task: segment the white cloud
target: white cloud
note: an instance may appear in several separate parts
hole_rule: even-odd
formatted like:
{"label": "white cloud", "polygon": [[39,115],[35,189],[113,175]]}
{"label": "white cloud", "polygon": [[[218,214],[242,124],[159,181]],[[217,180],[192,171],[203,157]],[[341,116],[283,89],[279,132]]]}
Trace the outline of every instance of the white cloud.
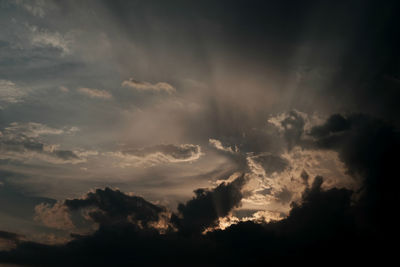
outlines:
{"label": "white cloud", "polygon": [[78,88],[78,92],[80,92],[80,93],[90,97],[93,98],[109,99],[113,97],[112,96],[111,93],[107,92],[108,91],[103,90],[88,88],[82,87],[84,88]]}
{"label": "white cloud", "polygon": [[160,82],[153,84],[148,82],[138,81],[131,78],[131,79],[123,81],[122,83],[122,87],[127,87],[135,89],[141,91],[154,91],[161,92],[163,91],[168,93],[171,94],[176,92],[176,89],[171,85],[165,82]]}

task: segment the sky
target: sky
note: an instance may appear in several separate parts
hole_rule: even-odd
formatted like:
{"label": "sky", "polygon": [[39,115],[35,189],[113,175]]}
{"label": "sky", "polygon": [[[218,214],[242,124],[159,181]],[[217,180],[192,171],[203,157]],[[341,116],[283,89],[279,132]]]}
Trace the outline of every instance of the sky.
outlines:
{"label": "sky", "polygon": [[267,262],[316,261],[323,258],[368,260],[368,254],[386,259],[393,255],[387,241],[397,230],[391,217],[396,210],[397,166],[400,143],[400,62],[399,3],[395,1],[222,1],[114,1],[0,0],[0,263],[32,266],[151,265],[196,266],[261,265]]}

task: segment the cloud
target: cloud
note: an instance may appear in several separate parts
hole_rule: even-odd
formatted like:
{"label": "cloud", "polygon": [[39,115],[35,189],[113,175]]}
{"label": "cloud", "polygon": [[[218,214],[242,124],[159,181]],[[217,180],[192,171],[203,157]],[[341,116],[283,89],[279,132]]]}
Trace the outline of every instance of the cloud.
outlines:
{"label": "cloud", "polygon": [[69,129],[65,129],[67,130],[53,128],[46,125],[40,123],[30,122],[24,123],[14,122],[9,124],[4,130],[7,135],[21,135],[25,136],[29,138],[34,138],[38,137],[42,135],[58,135],[62,134],[66,132],[72,132],[76,131],[77,127],[72,127]]}
{"label": "cloud", "polygon": [[14,83],[12,81],[6,80],[2,80],[0,79],[0,104],[2,103],[1,102],[10,103],[15,103],[22,102],[23,98],[26,94],[26,92],[20,88]]}
{"label": "cloud", "polygon": [[163,92],[163,91],[169,94],[175,93],[176,89],[171,85],[165,82],[159,82],[154,84],[147,82],[138,81],[131,78],[131,79],[123,81],[121,85],[123,87],[127,87],[135,89],[139,91],[150,91]]}
{"label": "cloud", "polygon": [[227,216],[233,208],[238,207],[243,196],[241,190],[246,181],[245,175],[242,175],[229,183],[222,183],[212,190],[204,189],[198,189],[194,191],[195,197],[187,202],[186,204],[179,204],[178,209],[178,215],[173,215],[172,221],[181,232],[185,234],[197,234],[202,232],[208,228],[216,225],[218,218]]}
{"label": "cloud", "polygon": [[261,153],[251,158],[254,160],[262,166],[265,171],[267,175],[271,175],[276,172],[278,172],[279,173],[283,171],[288,167],[289,163],[286,159],[279,156],[268,153]]}
{"label": "cloud", "polygon": [[108,99],[112,98],[112,96],[110,92],[104,90],[94,89],[82,87],[77,89],[79,93],[83,94],[92,98]]}
{"label": "cloud", "polygon": [[57,145],[50,145],[45,143],[41,140],[41,136],[48,135],[74,134],[79,129],[76,127],[62,129],[58,129],[47,126],[43,124],[31,122],[25,123],[21,123],[13,122],[0,133],[0,150],[1,152],[0,159],[11,159],[21,161],[25,161],[34,158],[48,162],[57,164],[62,163],[78,163],[86,161],[85,157],[80,157],[81,153],[83,155],[81,151],[59,150]]}
{"label": "cloud", "polygon": [[15,241],[19,240],[21,237],[21,236],[15,233],[13,233],[5,231],[0,231],[0,237],[1,239],[5,239]]}
{"label": "cloud", "polygon": [[270,116],[267,123],[269,123],[277,128],[284,138],[287,144],[289,150],[295,146],[302,142],[302,147],[308,142],[307,138],[308,136],[304,134],[308,132],[314,127],[319,124],[323,123],[323,119],[317,114],[312,114],[310,115],[300,111],[296,110],[292,110],[288,112],[284,112],[274,116]]}
{"label": "cloud", "polygon": [[[353,211],[351,203],[352,192],[345,189],[337,189],[323,190],[321,186],[323,182],[322,177],[316,177],[311,187],[304,191],[300,203],[294,203],[293,208],[288,217],[280,221],[250,220],[237,221],[232,217],[223,219],[239,203],[242,196],[240,192],[244,181],[242,176],[232,182],[222,184],[212,190],[196,189],[196,197],[178,207],[179,214],[171,217],[171,221],[177,226],[177,231],[169,231],[161,233],[143,223],[156,220],[162,209],[138,197],[126,195],[117,190],[108,189],[92,192],[80,199],[66,200],[65,205],[71,210],[95,207],[95,212],[89,213],[91,219],[99,222],[101,226],[93,234],[83,235],[71,235],[74,239],[63,245],[45,245],[33,242],[20,242],[15,249],[0,252],[0,261],[5,262],[32,265],[45,265],[98,264],[115,265],[128,264],[160,266],[172,264],[185,265],[195,258],[196,263],[204,266],[215,264],[220,266],[243,265],[257,265],[262,262],[285,263],[294,259],[298,262],[318,262],[334,253],[336,259],[345,260],[360,259],[358,253],[377,246],[376,239],[358,240],[352,215]],[[224,223],[228,224],[227,228],[222,227],[200,234],[208,226],[216,226]],[[269,216],[268,213],[259,213],[253,217]],[[236,223],[231,224],[230,219]]]}
{"label": "cloud", "polygon": [[57,229],[66,230],[73,230],[75,227],[70,217],[67,206],[62,205],[64,204],[60,202],[58,202],[51,206],[49,203],[42,203],[36,206],[35,207],[35,214],[34,219],[35,221],[43,224],[48,227]]}
{"label": "cloud", "polygon": [[2,250],[7,251],[12,249],[16,247],[20,241],[26,240],[25,239],[25,237],[21,235],[12,232],[4,231],[0,231],[0,251]]}
{"label": "cloud", "polygon": [[290,191],[285,187],[281,190],[282,191],[276,193],[275,196],[278,200],[278,201],[284,203],[282,204],[290,203],[292,199],[293,193]]}
{"label": "cloud", "polygon": [[[313,142],[313,150],[308,146],[301,152],[299,145],[289,150],[285,156],[291,166],[299,157],[296,153],[314,154],[316,150],[335,150],[353,176],[363,176],[364,192],[361,196],[349,189],[324,186],[324,178],[316,176],[309,187],[310,175],[304,171],[304,166],[298,166],[299,184],[305,184],[300,199],[291,203],[292,208],[285,219],[278,213],[262,212],[254,213],[252,217],[240,219],[232,216],[233,209],[238,207],[246,194],[246,184],[250,182],[251,175],[242,175],[236,178],[227,179],[212,189],[195,189],[195,197],[183,204],[178,205],[177,213],[163,217],[164,225],[169,225],[169,230],[161,232],[154,228],[166,210],[141,198],[107,188],[88,193],[82,198],[66,200],[55,209],[68,207],[69,212],[88,209],[87,218],[101,225],[96,231],[87,235],[73,235],[73,240],[62,246],[48,246],[32,242],[22,242],[9,251],[0,252],[0,261],[30,264],[71,264],[85,260],[91,263],[132,263],[130,255],[134,255],[136,264],[161,265],[157,259],[162,259],[162,264],[186,264],[191,258],[196,257],[196,262],[202,265],[214,263],[249,265],[267,261],[281,263],[295,259],[299,262],[329,258],[333,253],[337,260],[361,259],[366,252],[381,256],[387,245],[378,241],[397,228],[396,221],[388,222],[383,218],[396,208],[395,194],[396,182],[394,174],[397,166],[396,154],[399,150],[399,132],[387,122],[360,114],[329,118],[326,123],[314,127],[307,133]],[[285,202],[293,199],[290,190],[283,188],[274,196]],[[59,216],[57,212],[42,212],[47,216]],[[172,251],[182,251],[182,257],[177,257]],[[312,166],[313,157],[300,158],[310,162]],[[152,153],[153,149],[147,149],[140,154]],[[150,258],[148,247],[153,248]],[[176,151],[170,147],[163,150]]]}
{"label": "cloud", "polygon": [[229,147],[224,147],[221,142],[220,140],[214,139],[209,139],[209,144],[216,148],[216,149],[227,152],[231,153],[235,153],[239,151],[238,150],[236,146],[234,151],[232,148],[233,147],[227,146]]}
{"label": "cloud", "polygon": [[303,132],[304,132],[305,122],[304,114],[295,110],[293,110],[287,113],[283,113],[275,117],[271,117],[268,122],[276,126],[282,132],[285,139],[288,145],[289,150],[293,148],[298,142],[302,136]]}
{"label": "cloud", "polygon": [[105,225],[125,223],[131,223],[143,227],[150,227],[160,220],[165,211],[166,211],[164,207],[158,206],[151,203],[138,196],[127,195],[117,190],[115,190],[108,188],[103,189],[98,189],[93,192],[89,192],[85,197],[78,199],[65,200],[64,204],[70,211],[86,209],[89,209],[88,216],[92,221],[97,223],[101,226]]}
{"label": "cloud", "polygon": [[32,1],[26,0],[15,0],[14,3],[20,6],[33,15],[36,16],[43,18],[45,16],[46,12],[45,13],[46,2],[43,0],[30,0]]}
{"label": "cloud", "polygon": [[77,220],[77,215],[73,213],[79,210],[81,219],[97,224],[100,228],[114,225],[131,224],[142,229],[156,229],[161,232],[174,231],[175,228],[183,234],[199,234],[203,231],[208,228],[217,226],[218,219],[227,216],[233,208],[238,207],[243,196],[241,190],[247,179],[242,175],[229,182],[223,182],[214,189],[199,189],[195,190],[196,196],[184,204],[179,205],[177,214],[172,213],[162,206],[153,204],[138,196],[131,194],[126,194],[118,190],[108,188],[96,190],[88,193],[81,198],[69,199],[52,204],[44,203],[40,204],[35,207],[35,220],[42,223],[50,228],[79,231],[79,224],[82,228],[82,223]]}
{"label": "cloud", "polygon": [[[344,116],[339,114],[334,114],[324,124],[314,127],[308,134],[314,138],[315,146],[321,149],[333,150],[338,152],[340,160],[345,164],[348,173],[357,179],[362,181],[360,203],[361,201],[365,207],[359,212],[373,224],[368,226],[384,232],[395,227],[394,223],[383,221],[376,219],[384,217],[396,208],[396,204],[395,198],[399,184],[396,173],[398,173],[398,156],[400,149],[400,133],[396,127],[390,123],[380,119],[363,114],[349,114]],[[384,223],[384,226],[378,227]]]}
{"label": "cloud", "polygon": [[59,87],[60,91],[61,91],[65,93],[69,92],[69,88],[64,86],[61,86]]}
{"label": "cloud", "polygon": [[70,34],[63,35],[58,32],[51,32],[45,29],[41,29],[36,26],[28,26],[31,32],[30,37],[30,41],[33,46],[38,47],[51,47],[57,49],[61,51],[61,55],[67,55],[71,53],[71,49],[72,39]]}
{"label": "cloud", "polygon": [[199,159],[203,154],[199,145],[187,144],[178,145],[170,144],[163,144],[137,149],[127,149],[120,151],[107,153],[123,161],[117,164],[122,167],[135,166],[151,166],[159,164],[168,163],[176,163],[191,162]]}
{"label": "cloud", "polygon": [[[300,135],[290,150],[285,147],[285,142],[290,135],[284,135],[285,128],[279,122],[278,126],[282,127],[280,138],[278,131],[277,144],[282,139],[281,145],[285,148],[279,151],[269,152],[270,147],[266,145],[264,149],[257,148],[254,152],[252,149],[258,142],[252,137],[256,136],[259,137],[270,138],[268,129],[260,129],[256,131],[247,131],[241,138],[236,138],[224,137],[231,142],[222,142],[216,139],[209,140],[210,145],[215,148],[222,155],[228,158],[234,162],[236,166],[236,171],[244,172],[249,178],[249,182],[245,185],[245,189],[248,193],[242,200],[242,205],[241,209],[248,210],[264,210],[277,212],[281,214],[287,214],[291,208],[290,201],[298,201],[302,192],[306,186],[306,183],[302,177],[302,172],[306,170],[311,176],[315,176],[319,174],[326,176],[326,180],[325,184],[326,188],[339,187],[344,187],[350,189],[358,189],[359,183],[346,174],[345,176],[345,169],[336,152],[316,149],[304,149],[298,146],[303,143],[305,136],[304,128],[311,129],[311,122],[304,113],[305,126],[301,128]],[[283,121],[292,115],[284,113],[280,121]],[[249,132],[258,133],[256,134],[247,134]]]}

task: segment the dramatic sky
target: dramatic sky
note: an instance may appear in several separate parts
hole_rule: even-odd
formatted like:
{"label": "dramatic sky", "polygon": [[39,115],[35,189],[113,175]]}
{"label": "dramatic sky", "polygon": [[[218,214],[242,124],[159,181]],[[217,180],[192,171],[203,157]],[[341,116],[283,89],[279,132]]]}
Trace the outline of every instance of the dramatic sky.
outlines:
{"label": "dramatic sky", "polygon": [[397,168],[400,145],[400,41],[398,1],[137,1],[111,1],[0,0],[0,262],[13,264],[48,265],[137,264],[146,266],[156,264],[215,266],[227,264],[257,265],[269,261],[289,260],[288,255],[304,260],[330,255],[359,256],[376,251],[373,244],[384,243],[394,224],[389,218],[396,208]]}

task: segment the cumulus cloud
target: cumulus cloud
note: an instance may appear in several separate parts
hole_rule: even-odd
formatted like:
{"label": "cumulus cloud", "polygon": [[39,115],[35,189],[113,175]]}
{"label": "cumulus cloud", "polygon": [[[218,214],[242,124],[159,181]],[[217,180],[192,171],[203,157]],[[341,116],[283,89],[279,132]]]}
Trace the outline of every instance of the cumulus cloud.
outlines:
{"label": "cumulus cloud", "polygon": [[116,226],[123,224],[128,224],[141,229],[155,229],[161,233],[173,232],[178,231],[183,235],[201,234],[204,230],[217,227],[220,219],[227,216],[236,207],[238,207],[243,196],[242,189],[247,180],[243,174],[230,181],[225,181],[221,183],[216,187],[212,189],[207,189],[201,188],[194,191],[196,196],[184,204],[182,202],[178,207],[178,213],[173,213],[162,206],[151,203],[142,198],[131,193],[127,194],[115,189],[108,188],[102,189],[97,189],[86,194],[82,198],[68,199],[63,201],[59,201],[54,204],[43,203],[35,206],[35,220],[43,224],[48,227],[63,230],[75,231],[80,231],[82,226],[81,220],[93,223],[98,226],[97,230],[105,227]]}
{"label": "cumulus cloud", "polygon": [[[177,231],[158,232],[145,222],[156,221],[163,209],[138,197],[127,195],[117,190],[107,189],[89,193],[83,198],[64,201],[64,205],[72,210],[94,207],[95,211],[89,214],[89,218],[99,223],[100,227],[92,234],[84,235],[72,235],[73,239],[66,244],[56,246],[39,244],[34,242],[21,242],[15,249],[0,252],[0,261],[23,264],[57,265],[86,264],[131,264],[144,265],[187,264],[195,256],[196,264],[207,265],[217,263],[222,266],[229,266],[233,264],[250,265],[262,262],[285,263],[294,258],[298,262],[310,257],[325,259],[335,253],[335,258],[348,259],[348,250],[358,260],[358,251],[364,251],[372,244],[377,244],[375,238],[367,241],[358,239],[353,219],[354,210],[351,204],[351,191],[343,189],[322,190],[323,177],[316,177],[311,187],[304,190],[300,203],[293,203],[293,208],[287,218],[282,219],[278,213],[260,212],[253,214],[252,218],[240,220],[230,215],[231,209],[240,203],[244,175],[229,183],[224,183],[211,190],[196,189],[196,196],[185,204],[178,205],[178,214],[171,216],[171,222],[177,227]],[[256,218],[270,217],[268,224],[264,219]],[[358,249],[351,250],[350,244]]]}
{"label": "cumulus cloud", "polygon": [[216,226],[217,220],[221,217],[227,216],[232,209],[239,206],[243,197],[242,190],[243,185],[245,184],[247,179],[243,174],[230,183],[222,183],[212,190],[204,189],[198,189],[194,191],[196,197],[184,204],[179,204],[178,209],[178,215],[173,215],[172,221],[180,231],[186,234],[192,234],[201,233],[209,227]]}
{"label": "cumulus cloud", "polygon": [[[323,175],[326,180],[325,184],[326,188],[343,187],[350,189],[355,189],[359,188],[359,183],[346,174],[345,166],[340,160],[337,152],[317,149],[309,145],[305,149],[299,146],[312,140],[306,133],[319,121],[300,112],[294,111],[290,113],[283,113],[275,117],[271,117],[275,123],[274,128],[278,128],[278,132],[281,136],[276,137],[277,141],[281,138],[283,150],[269,153],[270,146],[266,146],[262,149],[260,145],[256,150],[251,149],[256,145],[264,142],[257,142],[253,136],[269,138],[267,130],[248,131],[254,133],[235,138],[225,137],[230,142],[222,142],[216,139],[210,139],[209,144],[219,152],[233,161],[237,167],[237,171],[245,172],[250,181],[245,185],[245,189],[248,193],[242,200],[242,210],[265,210],[277,212],[281,214],[287,214],[291,208],[290,203],[294,201],[299,201],[302,192],[306,187],[309,181],[305,181],[303,172],[307,171],[313,177],[317,175]],[[297,129],[294,125],[298,125]]]}
{"label": "cumulus cloud", "polygon": [[142,81],[138,81],[131,78],[131,79],[123,81],[121,85],[123,87],[133,88],[134,89],[140,91],[148,91],[165,92],[169,94],[175,93],[176,89],[171,85],[165,82],[160,82],[153,84],[148,82]]}
{"label": "cumulus cloud", "polygon": [[97,223],[101,226],[106,225],[124,223],[128,222],[139,226],[140,227],[150,227],[154,225],[154,223],[159,221],[166,210],[164,207],[158,206],[151,203],[138,196],[128,195],[123,193],[118,190],[115,190],[108,188],[103,189],[98,189],[93,192],[89,192],[85,197],[78,199],[65,200],[64,204],[68,209],[72,211],[76,210],[89,209],[88,216],[92,221]]}
{"label": "cumulus cloud", "polygon": [[112,94],[105,90],[94,89],[90,88],[83,87],[81,88],[77,88],[78,92],[91,98],[108,99],[112,98]]}

